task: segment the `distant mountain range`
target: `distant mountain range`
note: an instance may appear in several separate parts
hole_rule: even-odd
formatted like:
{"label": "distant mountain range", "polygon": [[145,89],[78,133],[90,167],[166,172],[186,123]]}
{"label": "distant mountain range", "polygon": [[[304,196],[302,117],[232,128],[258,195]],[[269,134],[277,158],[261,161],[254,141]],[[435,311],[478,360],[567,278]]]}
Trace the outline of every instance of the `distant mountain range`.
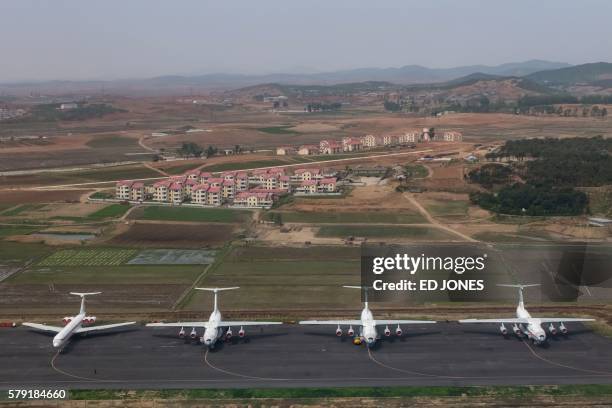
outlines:
{"label": "distant mountain range", "polygon": [[524,87],[538,88],[544,93],[548,87],[555,87],[558,91],[574,85],[590,84],[603,89],[612,88],[612,64],[603,62],[583,64],[574,66],[564,63],[536,60],[523,62],[502,64],[495,66],[477,65],[448,68],[429,68],[417,65],[409,65],[397,68],[363,68],[320,73],[295,74],[281,73],[263,75],[215,74],[188,76],[169,75],[146,79],[140,79],[105,81],[53,81],[5,84],[0,84],[0,95],[23,95],[31,92],[50,95],[69,94],[97,94],[101,93],[127,95],[183,94],[236,89],[262,84],[268,84],[321,86],[343,84],[354,84],[362,82],[385,83],[390,85],[415,86],[426,84],[433,86],[453,86],[468,81],[489,80],[501,80],[509,78],[521,78]]}

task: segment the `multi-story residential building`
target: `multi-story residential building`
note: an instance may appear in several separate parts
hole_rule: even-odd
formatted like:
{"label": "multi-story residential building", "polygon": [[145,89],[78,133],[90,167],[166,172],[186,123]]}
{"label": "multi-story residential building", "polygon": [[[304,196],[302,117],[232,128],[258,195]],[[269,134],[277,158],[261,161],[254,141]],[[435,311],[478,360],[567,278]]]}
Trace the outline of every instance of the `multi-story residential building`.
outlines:
{"label": "multi-story residential building", "polygon": [[187,197],[191,197],[191,195],[193,187],[198,185],[199,184],[198,180],[194,179],[187,178],[187,179],[183,184],[184,191],[184,195]]}
{"label": "multi-story residential building", "polygon": [[125,180],[117,182],[116,187],[115,196],[117,199],[124,200],[130,200],[131,198],[131,189],[133,182],[134,181]]}
{"label": "multi-story residential building", "polygon": [[170,202],[174,204],[179,204],[183,202],[185,198],[185,191],[182,183],[176,181],[171,183],[168,189],[168,197]]}
{"label": "multi-story residential building", "polygon": [[298,151],[298,155],[315,155],[319,153],[319,146],[313,145],[304,145],[300,147]]}
{"label": "multi-story residential building", "polygon": [[210,186],[208,189],[207,195],[208,205],[215,206],[220,206],[222,201],[221,194],[221,187],[219,186]]}
{"label": "multi-story residential building", "polygon": [[342,140],[343,151],[348,152],[357,151],[362,150],[363,145],[360,139],[352,137],[344,137]]}
{"label": "multi-story residential building", "polygon": [[279,176],[275,174],[267,174],[264,176],[263,187],[268,190],[274,190],[278,188],[278,180]]}
{"label": "multi-story residential building", "polygon": [[234,201],[234,205],[238,206],[255,208],[262,207],[271,207],[273,203],[273,194],[264,192],[255,192],[248,191],[244,192],[241,192],[236,195],[236,199]]}
{"label": "multi-story residential building", "polygon": [[335,192],[337,191],[336,185],[337,187],[337,182],[336,178],[324,178],[326,179],[321,179],[318,184],[317,189],[318,192],[324,192],[328,193]]}
{"label": "multi-story residential building", "polygon": [[248,182],[252,184],[260,184],[264,182],[264,178],[268,173],[267,169],[257,169],[252,171],[250,176],[248,178]]}
{"label": "multi-story residential building", "polygon": [[321,154],[337,154],[342,152],[342,145],[340,142],[333,140],[322,140],[319,145],[319,150]]}
{"label": "multi-story residential building", "polygon": [[401,144],[413,143],[417,143],[419,141],[420,137],[420,133],[417,131],[409,131],[398,137],[398,142]]}
{"label": "multi-story residential building", "polygon": [[224,180],[222,187],[222,196],[224,200],[231,200],[234,198],[235,192],[235,186],[233,180]]}
{"label": "multi-story residential building", "polygon": [[130,200],[135,201],[144,201],[146,197],[146,193],[144,183],[142,182],[134,182],[131,186],[130,196]]}
{"label": "multi-story residential building", "polygon": [[172,180],[164,180],[157,182],[153,185],[154,191],[153,200],[160,202],[169,202],[169,188],[171,183],[172,185]]}
{"label": "multi-story residential building", "polygon": [[221,174],[221,176],[225,181],[229,181],[228,180],[233,182],[235,178],[236,174],[235,172],[225,172]]}
{"label": "multi-story residential building", "polygon": [[245,172],[240,172],[236,174],[235,183],[236,191],[246,191],[248,188],[249,181],[248,174]]}
{"label": "multi-story residential building", "polygon": [[187,180],[192,180],[200,182],[201,174],[200,170],[195,169],[190,171],[189,171],[186,173],[185,174]]}
{"label": "multi-story residential building", "polygon": [[364,148],[373,148],[377,146],[377,137],[371,134],[364,136],[361,138],[361,142]]}
{"label": "multi-story residential building", "polygon": [[320,178],[321,178],[321,170],[318,168],[307,168],[305,169],[299,169],[295,170],[292,180],[295,181],[301,181],[314,180]]}
{"label": "multi-story residential building", "polygon": [[435,133],[433,128],[423,128],[423,130],[421,136],[421,140],[424,142],[428,142],[433,140],[435,136]]}
{"label": "multi-story residential building", "polygon": [[447,131],[443,133],[443,137],[444,141],[455,142],[462,141],[462,135],[460,132],[454,131]]}
{"label": "multi-story residential building", "polygon": [[291,181],[289,176],[283,175],[284,176],[280,176],[278,180],[278,189],[283,190],[290,191],[291,187],[290,181]]}
{"label": "multi-story residential building", "polygon": [[202,172],[201,171],[199,180],[201,184],[207,183],[208,179],[213,177],[211,173],[209,172]]}
{"label": "multi-story residential building", "polygon": [[208,205],[208,197],[207,193],[209,188],[209,184],[200,184],[193,187],[191,195],[191,199],[192,203],[203,205]]}
{"label": "multi-story residential building", "polygon": [[224,181],[225,180],[221,177],[212,177],[208,179],[207,182],[211,187],[221,187]]}
{"label": "multi-story residential building", "polygon": [[317,180],[304,180],[306,181],[302,181],[300,185],[296,188],[296,192],[306,194],[316,194],[317,192]]}
{"label": "multi-story residential building", "polygon": [[398,137],[394,135],[384,135],[383,138],[383,145],[387,146],[388,145],[394,145],[399,143]]}

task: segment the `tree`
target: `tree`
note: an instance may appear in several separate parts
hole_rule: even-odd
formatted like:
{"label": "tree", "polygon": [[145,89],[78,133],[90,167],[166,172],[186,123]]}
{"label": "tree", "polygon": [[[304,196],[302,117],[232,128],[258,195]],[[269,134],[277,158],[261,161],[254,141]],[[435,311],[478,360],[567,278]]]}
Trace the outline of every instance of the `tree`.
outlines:
{"label": "tree", "polygon": [[217,154],[218,150],[217,148],[211,145],[210,144],[206,150],[206,157],[208,158],[213,156]]}

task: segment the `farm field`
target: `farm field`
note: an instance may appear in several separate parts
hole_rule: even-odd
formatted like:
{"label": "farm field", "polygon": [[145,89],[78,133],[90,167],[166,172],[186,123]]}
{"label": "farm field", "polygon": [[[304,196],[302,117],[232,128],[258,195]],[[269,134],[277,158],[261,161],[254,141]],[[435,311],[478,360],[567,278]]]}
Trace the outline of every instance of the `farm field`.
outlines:
{"label": "farm field", "polygon": [[38,266],[104,266],[121,265],[125,263],[135,256],[138,251],[134,249],[104,248],[92,248],[90,249],[66,249],[55,252],[51,255],[38,263]]}
{"label": "farm field", "polygon": [[130,265],[204,265],[213,263],[216,255],[216,251],[204,250],[157,249],[147,249],[141,251],[133,258],[126,263]]}
{"label": "farm field", "polygon": [[154,248],[190,248],[221,247],[236,236],[239,230],[236,224],[224,224],[220,223],[212,224],[180,224],[145,222],[136,222],[119,233],[108,241],[108,245],[123,247]]}
{"label": "farm field", "polygon": [[105,207],[93,213],[89,214],[86,218],[93,220],[99,220],[109,218],[116,218],[120,217],[128,211],[130,207],[129,205],[117,204],[112,204]]}
{"label": "farm field", "polygon": [[321,237],[347,237],[384,238],[405,238],[411,241],[416,240],[420,241],[425,240],[430,241],[453,240],[455,237],[439,229],[428,227],[420,227],[408,226],[404,227],[382,226],[357,226],[336,225],[332,226],[322,226],[315,235]]}
{"label": "farm field", "polygon": [[18,225],[20,226],[10,225],[0,225],[0,238],[15,235],[24,235],[29,234],[36,231],[42,227],[38,227],[23,225],[24,226]]}
{"label": "farm field", "polygon": [[128,218],[135,219],[163,221],[198,222],[227,223],[241,223],[247,221],[253,212],[246,210],[239,210],[220,208],[204,208],[182,207],[152,206],[145,206],[134,210]]}
{"label": "farm field", "polygon": [[310,223],[314,224],[335,223],[379,223],[404,224],[427,223],[423,216],[417,213],[409,213],[373,212],[303,212],[281,211],[270,211],[264,216],[269,220],[273,220],[278,219],[279,214],[283,223]]}
{"label": "farm field", "polygon": [[[357,248],[333,247],[282,248],[257,247],[234,248],[217,267],[212,269],[198,285],[205,286],[240,286],[240,290],[220,297],[221,306],[227,310],[288,310],[303,309],[358,308],[360,303],[360,294],[350,290],[341,288],[342,285],[358,285],[360,281],[360,260]],[[189,310],[209,310],[212,302],[210,294],[192,293],[184,309]]]}

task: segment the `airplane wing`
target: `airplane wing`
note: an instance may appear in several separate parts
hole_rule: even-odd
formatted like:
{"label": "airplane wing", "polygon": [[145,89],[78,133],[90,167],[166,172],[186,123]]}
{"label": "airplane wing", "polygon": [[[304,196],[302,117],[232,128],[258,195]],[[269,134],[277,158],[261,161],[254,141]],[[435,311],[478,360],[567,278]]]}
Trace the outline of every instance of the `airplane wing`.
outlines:
{"label": "airplane wing", "polygon": [[82,333],[98,331],[114,328],[119,327],[131,325],[135,324],[137,322],[126,322],[122,323],[114,324],[103,325],[88,327],[82,327],[76,330],[75,333]]}
{"label": "airplane wing", "polygon": [[149,323],[145,325],[148,327],[206,327],[208,324],[208,322],[198,321],[196,322],[182,322],[160,323]]}
{"label": "airplane wing", "polygon": [[467,319],[459,320],[459,323],[505,323],[514,324],[512,323],[521,324],[525,324],[529,323],[529,319],[523,318],[505,318],[500,319]]}
{"label": "airplane wing", "polygon": [[405,324],[431,324],[436,323],[436,321],[414,320],[375,320],[375,324],[378,325],[386,325]]}
{"label": "airplane wing", "polygon": [[22,325],[25,326],[44,331],[59,333],[63,328],[61,327],[52,326],[41,324],[24,322]]}
{"label": "airplane wing", "polygon": [[582,322],[595,321],[595,319],[585,318],[551,318],[546,317],[542,318],[537,318],[543,322],[541,323],[552,323],[571,322]]}
{"label": "airplane wing", "polygon": [[325,320],[327,321],[320,320],[322,321],[316,320],[312,320],[308,321],[300,321],[299,324],[304,325],[352,325],[361,326],[363,321],[359,320]]}
{"label": "airplane wing", "polygon": [[253,321],[220,321],[218,325],[223,327],[228,326],[260,326],[275,325],[279,325],[283,323],[281,322],[273,322]]}

